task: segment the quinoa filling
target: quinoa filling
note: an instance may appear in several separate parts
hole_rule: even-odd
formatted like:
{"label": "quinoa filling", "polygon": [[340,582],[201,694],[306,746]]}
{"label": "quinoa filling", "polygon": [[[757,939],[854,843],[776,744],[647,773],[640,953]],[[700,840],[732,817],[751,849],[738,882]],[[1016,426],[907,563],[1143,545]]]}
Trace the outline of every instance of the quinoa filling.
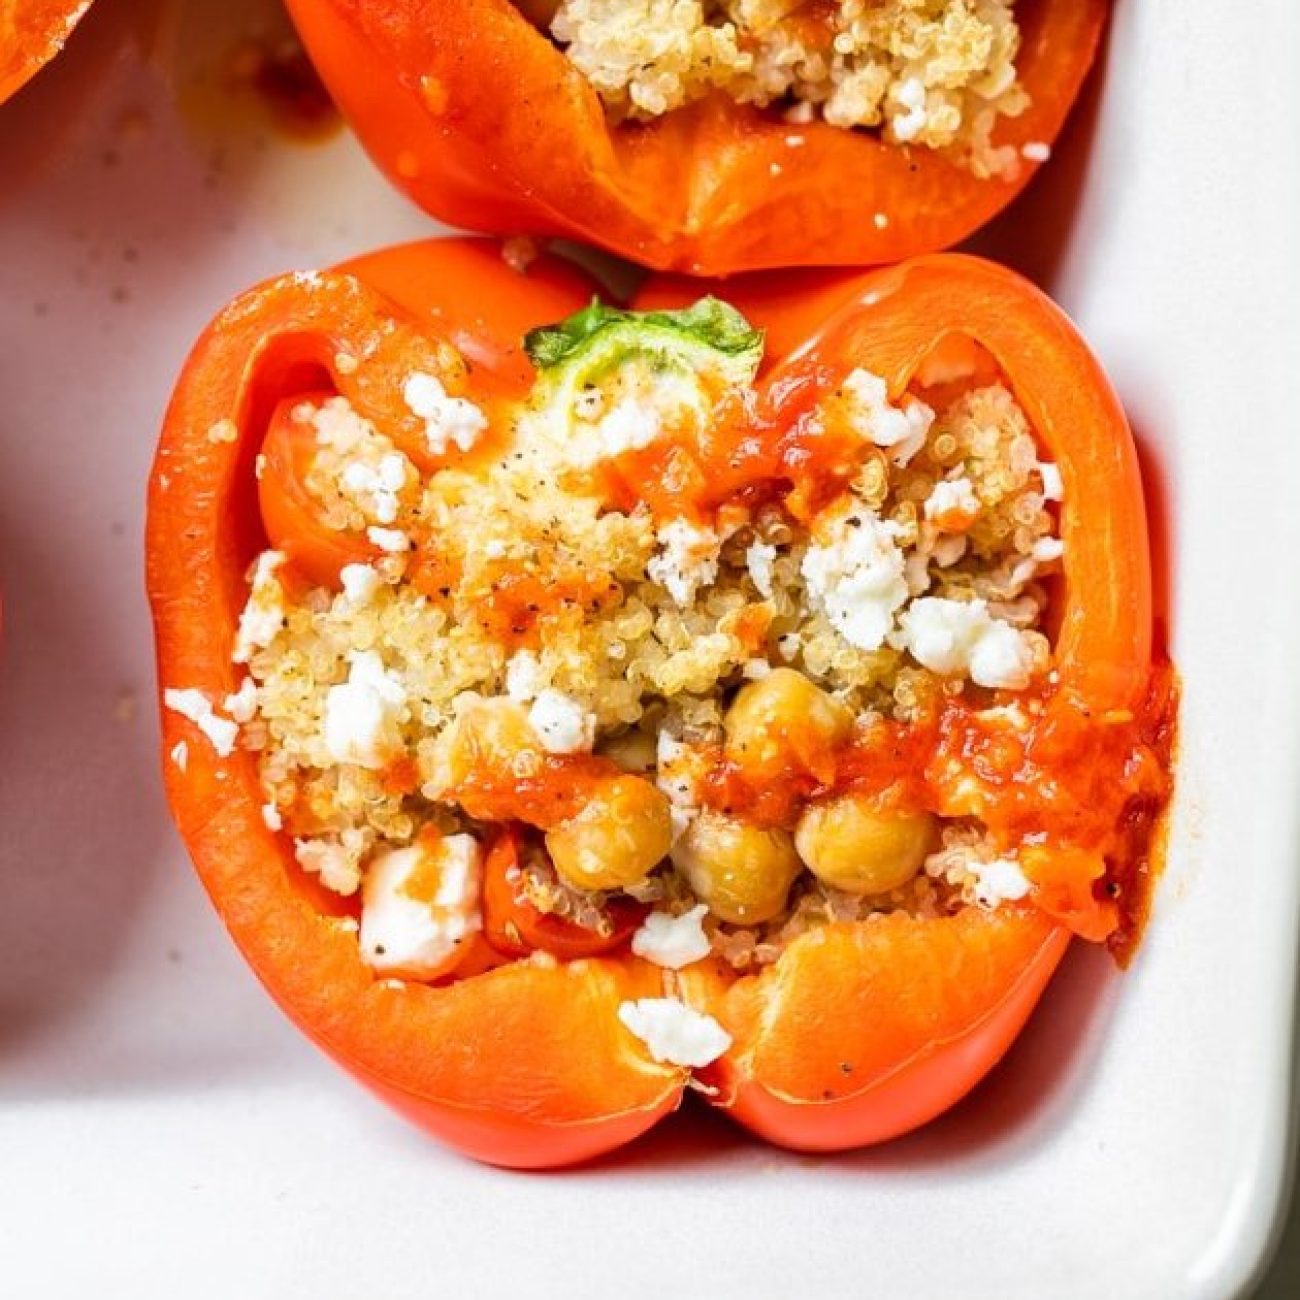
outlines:
{"label": "quinoa filling", "polygon": [[891,144],[944,150],[980,176],[1007,174],[1018,166],[1015,149],[991,143],[998,120],[1022,114],[1030,102],[1015,69],[1021,38],[1012,0],[559,0],[558,4],[530,0],[519,7],[551,36],[600,97],[613,120],[651,120],[711,94],[782,113],[794,125],[822,120],[836,127],[872,130]]}
{"label": "quinoa filling", "polygon": [[[442,979],[483,931],[502,960],[534,950],[564,954],[623,946],[671,968],[714,953],[740,970],[766,965],[809,927],[901,909],[922,917],[1005,905],[1030,893],[1017,840],[934,793],[964,779],[937,725],[946,710],[1020,736],[1039,713],[1054,659],[1046,621],[1064,547],[1057,533],[1062,481],[988,354],[955,336],[920,369],[911,390],[894,401],[880,376],[853,367],[778,440],[751,428],[762,336],[723,303],[708,299],[683,312],[639,315],[595,307],[528,340],[540,375],[527,401],[484,409],[428,373],[408,377],[404,400],[424,427],[421,453],[410,455],[341,396],[315,393],[288,403],[279,427],[310,451],[299,486],[324,534],[354,548],[333,581],[319,581],[274,545],[255,559],[233,655],[249,675],[220,705],[179,689],[166,698],[220,743],[257,752],[268,827],[290,838],[298,865],[332,893],[375,971],[404,979]],[[795,491],[774,472],[776,441],[792,462],[814,467]],[[271,433],[261,461],[264,491],[272,476]]]}

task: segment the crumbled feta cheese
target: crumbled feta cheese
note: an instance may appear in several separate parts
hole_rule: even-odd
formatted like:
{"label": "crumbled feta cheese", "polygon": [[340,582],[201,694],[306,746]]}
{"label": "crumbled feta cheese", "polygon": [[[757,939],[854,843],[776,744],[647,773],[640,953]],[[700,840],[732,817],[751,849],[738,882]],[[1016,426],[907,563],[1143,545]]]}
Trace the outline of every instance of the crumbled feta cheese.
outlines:
{"label": "crumbled feta cheese", "polygon": [[784,634],[777,638],[777,651],[786,662],[791,662],[798,656],[801,646],[800,636],[796,633],[792,632]]}
{"label": "crumbled feta cheese", "polygon": [[1032,674],[1034,659],[1029,643],[1020,630],[1000,620],[991,619],[987,627],[977,638],[970,652],[969,669],[971,678],[976,684],[990,688],[1021,689],[1028,685]]}
{"label": "crumbled feta cheese", "polygon": [[888,388],[884,379],[863,368],[856,368],[843,381],[841,392],[851,405],[853,427],[864,437],[876,445],[889,451],[891,460],[900,467],[905,466],[923,446],[934,419],[934,412],[927,404],[909,395],[905,396],[901,406],[895,406],[888,400]]}
{"label": "crumbled feta cheese", "polygon": [[676,998],[642,998],[637,1000],[624,1002],[618,1008],[619,1021],[634,1035],[643,1042],[655,1061],[691,1068],[706,1066],[724,1054],[731,1044],[732,1038],[713,1017],[697,1011]]}
{"label": "crumbled feta cheese", "polygon": [[401,504],[399,495],[408,481],[406,457],[397,452],[387,452],[374,467],[363,461],[354,461],[346,465],[340,477],[340,487],[354,499],[359,507],[380,525],[391,525],[397,519]]}
{"label": "crumbled feta cheese", "polygon": [[540,663],[535,653],[525,648],[515,652],[507,663],[506,670],[506,692],[509,698],[519,703],[526,703],[535,699],[543,689],[545,683]]}
{"label": "crumbled feta cheese", "polygon": [[818,539],[806,551],[801,568],[813,606],[823,611],[844,638],[861,649],[870,651],[880,648],[893,625],[894,613],[908,598],[904,554],[895,543],[896,529],[862,504],[853,504],[846,509],[833,507],[819,518],[814,532]]}
{"label": "crumbled feta cheese", "polygon": [[541,741],[543,748],[554,754],[571,754],[581,752],[590,752],[594,744],[596,727],[595,715],[584,709],[579,702],[556,690],[547,687],[538,694],[529,711],[529,722]]}
{"label": "crumbled feta cheese", "polygon": [[741,668],[742,676],[748,680],[760,680],[770,675],[772,668],[768,660],[756,657],[745,661]]}
{"label": "crumbled feta cheese", "polygon": [[1040,163],[1048,161],[1051,155],[1051,148],[1049,144],[1039,141],[1031,141],[1023,145],[1021,149],[1022,156],[1029,161]]}
{"label": "crumbled feta cheese", "polygon": [[665,968],[678,970],[707,956],[711,949],[710,939],[704,931],[702,921],[708,909],[702,902],[679,916],[657,911],[648,914],[640,927],[632,936],[631,947],[634,954]]}
{"label": "crumbled feta cheese", "polygon": [[1044,498],[1049,501],[1062,501],[1064,494],[1062,477],[1058,466],[1051,462],[1039,462],[1036,467],[1042,481]]}
{"label": "crumbled feta cheese", "polygon": [[362,959],[379,973],[398,973],[413,978],[427,978],[439,973],[459,946],[482,926],[479,904],[482,874],[481,847],[469,834],[453,834],[431,843],[425,842],[376,854],[365,873],[359,942]]}
{"label": "crumbled feta cheese", "polygon": [[773,567],[777,552],[776,546],[756,540],[745,551],[745,562],[750,576],[759,594],[765,598],[771,598],[773,594]]}
{"label": "crumbled feta cheese", "polygon": [[1064,543],[1057,537],[1045,536],[1035,541],[1031,549],[1031,559],[1038,564],[1046,564],[1061,558],[1064,553]]}
{"label": "crumbled feta cheese", "polygon": [[462,452],[470,451],[489,424],[481,409],[465,398],[449,396],[439,378],[417,371],[407,379],[403,389],[403,398],[409,409],[424,422],[426,443],[431,454],[438,456],[445,455],[453,443]]}
{"label": "crumbled feta cheese", "polygon": [[353,895],[361,885],[360,859],[367,843],[362,833],[353,827],[343,832],[339,840],[319,840],[299,839],[294,841],[295,859],[304,870],[318,876],[325,887],[344,897]]}
{"label": "crumbled feta cheese", "polygon": [[892,640],[897,647],[908,651],[920,663],[938,674],[954,676],[968,675],[979,685],[992,688],[1021,689],[1029,684],[1034,661],[1029,641],[1021,631],[989,615],[985,600],[960,601],[941,597],[924,597],[912,602],[900,618],[898,634]]}
{"label": "crumbled feta cheese", "polygon": [[240,617],[232,658],[235,663],[247,663],[255,651],[270,644],[282,628],[286,614],[283,589],[276,575],[279,568],[285,563],[286,557],[281,551],[269,550],[260,554],[254,565],[250,581],[250,594]]}
{"label": "crumbled feta cheese", "polygon": [[367,539],[382,551],[391,554],[399,554],[411,549],[411,539],[406,533],[399,529],[371,526],[366,529]]}
{"label": "crumbled feta cheese", "polygon": [[1004,901],[1017,901],[1023,898],[1030,892],[1032,885],[1015,860],[1004,857],[985,862],[973,861],[969,863],[969,870],[974,879],[971,886],[971,894],[977,904],[986,908],[994,908]]}
{"label": "crumbled feta cheese", "polygon": [[956,478],[937,482],[924,502],[924,514],[926,519],[939,522],[940,526],[951,531],[958,531],[968,526],[978,516],[980,506],[970,479],[963,475]]}
{"label": "crumbled feta cheese", "polygon": [[699,813],[697,786],[702,761],[699,753],[664,730],[659,731],[656,746],[656,787],[669,799],[673,844],[682,836]]}
{"label": "crumbled feta cheese", "polygon": [[661,550],[648,562],[646,571],[649,578],[665,588],[676,604],[682,607],[689,605],[700,588],[709,586],[717,579],[720,538],[711,528],[697,526],[685,518],[677,518],[663,525],[656,536]]}
{"label": "crumbled feta cheese", "polygon": [[215,444],[232,443],[238,439],[238,428],[234,421],[227,417],[216,422],[209,428],[207,436],[209,441]]}
{"label": "crumbled feta cheese", "polygon": [[230,717],[238,724],[244,724],[252,720],[256,711],[258,696],[257,685],[251,677],[245,677],[237,691],[226,696],[223,705]]}
{"label": "crumbled feta cheese", "polygon": [[283,827],[283,820],[280,810],[276,804],[271,801],[262,806],[261,812],[263,820],[268,829],[274,832],[280,831]]}
{"label": "crumbled feta cheese", "polygon": [[918,77],[908,77],[897,86],[892,94],[904,111],[894,114],[891,121],[894,136],[901,142],[908,142],[915,138],[925,129],[929,119],[926,109],[926,87]]}
{"label": "crumbled feta cheese", "polygon": [[238,727],[235,722],[216,713],[211,701],[200,691],[192,688],[182,689],[167,688],[164,692],[164,706],[182,715],[194,724],[210,742],[219,757],[226,757],[232,752],[238,737]]}
{"label": "crumbled feta cheese", "polygon": [[627,396],[618,403],[600,420],[597,433],[604,457],[615,457],[628,451],[642,449],[650,444],[658,437],[661,425],[657,408]]}
{"label": "crumbled feta cheese", "polygon": [[324,738],[327,751],[334,761],[375,769],[386,767],[403,749],[400,722],[407,702],[406,692],[397,677],[386,670],[378,654],[371,650],[351,655],[348,682],[330,687],[326,697],[324,715]]}
{"label": "crumbled feta cheese", "polygon": [[372,565],[359,563],[344,565],[340,571],[340,579],[344,595],[349,604],[358,608],[368,605],[384,584],[382,577]]}

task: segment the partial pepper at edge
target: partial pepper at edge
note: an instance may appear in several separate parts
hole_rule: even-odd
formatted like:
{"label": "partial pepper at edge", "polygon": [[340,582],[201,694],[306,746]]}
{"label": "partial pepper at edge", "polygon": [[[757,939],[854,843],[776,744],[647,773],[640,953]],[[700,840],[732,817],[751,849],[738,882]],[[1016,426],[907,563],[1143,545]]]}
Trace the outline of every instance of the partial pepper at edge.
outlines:
{"label": "partial pepper at edge", "polygon": [[[711,276],[780,266],[881,264],[953,245],[987,222],[1019,193],[1040,164],[1027,157],[1012,176],[981,179],[939,151],[890,145],[871,133],[817,123],[792,127],[777,111],[765,112],[715,96],[646,123],[610,124],[597,94],[573,65],[509,0],[386,0],[289,0],[289,7],[314,62],[343,113],[389,178],[428,212],[454,225],[496,234],[561,236],[599,245],[648,266]],[[1016,148],[1054,142],[1092,62],[1109,7],[1106,0],[1022,0],[1016,11],[1023,37],[1017,68],[1032,102],[1023,115],[1000,122],[994,138]]]}

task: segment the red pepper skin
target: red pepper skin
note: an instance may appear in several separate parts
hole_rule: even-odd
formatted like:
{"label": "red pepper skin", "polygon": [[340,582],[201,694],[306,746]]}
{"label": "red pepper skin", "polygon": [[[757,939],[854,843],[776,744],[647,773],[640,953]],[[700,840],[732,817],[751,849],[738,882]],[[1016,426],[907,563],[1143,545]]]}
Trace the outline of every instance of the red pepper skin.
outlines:
{"label": "red pepper skin", "polygon": [[73,29],[90,6],[90,0],[0,0],[0,105],[16,92],[48,62],[60,52]]}
{"label": "red pepper skin", "polygon": [[[302,1031],[376,1093],[429,1132],[481,1161],[531,1169],[585,1160],[628,1142],[679,1105],[689,1072],[654,1060],[617,1017],[622,1001],[664,995],[666,973],[626,951],[559,962],[548,956],[506,962],[483,940],[449,983],[399,985],[373,976],[339,915],[349,908],[297,869],[288,840],[265,827],[254,754],[240,749],[222,758],[188,720],[164,709],[163,760],[173,813],[213,902],[255,972]],[[151,483],[147,551],[161,686],[197,688],[217,702],[239,685],[230,657],[251,558],[266,545],[253,465],[275,407],[291,396],[334,388],[398,439],[405,435],[401,383],[413,368],[432,369],[489,396],[523,393],[529,369],[516,344],[522,328],[562,317],[591,297],[586,279],[544,259],[524,277],[508,269],[492,244],[432,240],[359,259],[342,273],[283,277],[242,295],[214,320],[189,358],[168,412]],[[963,1095],[996,1064],[1025,1021],[1071,938],[1067,926],[1032,902],[987,913],[971,907],[946,920],[904,916],[808,932],[762,975],[741,977],[711,959],[678,973],[678,995],[718,1018],[734,1046],[699,1075],[718,1106],[773,1143],[826,1151],[884,1140],[925,1121]],[[1066,557],[1057,654],[1061,693],[1099,710],[1141,712],[1151,673],[1151,604],[1143,501],[1127,423],[1100,369],[1062,313],[1016,275],[970,258],[936,256],[873,274],[739,280],[727,294],[769,331],[770,353],[758,400],[773,419],[785,418],[855,363],[880,374],[898,398],[935,342],[958,330],[991,352],[1063,474]],[[669,302],[687,290],[664,279],[647,285],[642,301]],[[451,340],[471,359],[467,375],[444,346]],[[185,766],[167,756],[183,740]]]}
{"label": "red pepper skin", "polygon": [[519,864],[520,833],[512,827],[499,832],[490,844],[485,858],[483,896],[484,930],[489,944],[500,953],[520,958],[538,950],[567,961],[613,953],[627,944],[649,909],[626,898],[617,898],[607,907],[612,929],[606,934],[598,933],[557,916],[544,913],[519,893],[511,874]]}
{"label": "red pepper skin", "polygon": [[[883,264],[953,245],[990,220],[1027,185],[1040,163],[1024,157],[1013,177],[981,179],[938,151],[890,146],[872,135],[819,123],[794,128],[780,117],[722,99],[703,101],[649,123],[610,125],[596,95],[568,59],[507,0],[288,0],[297,28],[334,99],[387,177],[429,213],[453,225],[495,234],[560,236],[598,245],[647,266],[713,276],[773,267]],[[1024,34],[1017,67],[1032,102],[1021,116],[1003,121],[994,138],[1015,148],[1054,142],[1092,62],[1109,9],[1108,0],[1021,0],[1016,12]]]}

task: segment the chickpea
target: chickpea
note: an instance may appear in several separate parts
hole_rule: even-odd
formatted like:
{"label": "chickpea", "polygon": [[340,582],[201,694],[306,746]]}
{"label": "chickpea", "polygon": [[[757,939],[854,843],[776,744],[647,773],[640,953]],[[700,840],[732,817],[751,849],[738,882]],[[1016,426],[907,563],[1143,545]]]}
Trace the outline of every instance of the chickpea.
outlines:
{"label": "chickpea", "polygon": [[764,677],[740,689],[724,719],[727,758],[745,767],[766,767],[794,758],[805,767],[815,766],[818,756],[848,738],[853,722],[851,711],[793,668],[776,668]]}
{"label": "chickpea", "polygon": [[765,829],[714,811],[704,811],[694,820],[672,851],[673,861],[699,897],[719,919],[738,924],[756,924],[775,917],[784,908],[790,887],[802,868],[789,833],[779,829]]}
{"label": "chickpea", "polygon": [[874,809],[868,799],[851,793],[806,808],[795,830],[794,843],[802,859],[817,877],[830,886],[860,895],[883,893],[902,886],[916,875],[933,841],[935,828],[934,818],[928,814],[883,813]]}
{"label": "chickpea", "polygon": [[509,770],[519,754],[539,750],[537,738],[528,721],[527,711],[520,705],[506,699],[485,699],[475,703],[458,717],[438,738],[427,761],[426,779],[430,792],[452,788],[466,781],[474,770],[480,766],[495,770]]}
{"label": "chickpea", "polygon": [[622,775],[602,780],[580,812],[549,831],[544,840],[558,875],[568,884],[581,890],[608,890],[624,888],[639,883],[668,855],[672,834],[669,800],[649,781],[634,775]]}

